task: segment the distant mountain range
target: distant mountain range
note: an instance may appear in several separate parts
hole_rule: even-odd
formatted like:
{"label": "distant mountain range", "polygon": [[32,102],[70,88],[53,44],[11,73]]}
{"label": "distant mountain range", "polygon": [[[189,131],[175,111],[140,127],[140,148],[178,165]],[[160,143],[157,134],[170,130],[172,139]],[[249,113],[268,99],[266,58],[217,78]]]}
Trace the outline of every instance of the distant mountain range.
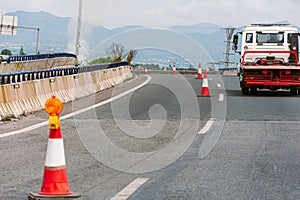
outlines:
{"label": "distant mountain range", "polygon": [[[16,11],[7,13],[4,15],[17,16],[18,18],[18,26],[40,28],[39,51],[41,53],[51,53],[64,52],[75,53],[76,24],[76,20],[68,17],[59,17],[43,11],[37,12]],[[226,40],[225,31],[221,26],[210,23],[200,23],[182,27],[181,25],[169,27],[170,30],[179,32],[191,38],[196,42],[204,47],[214,61],[219,61],[224,59],[225,44],[224,41]],[[89,52],[102,42],[111,37],[126,31],[142,28],[141,26],[128,26],[112,29],[108,29],[102,26],[97,26],[84,22],[82,26],[81,38],[82,44],[82,48],[85,48],[84,52]],[[10,49],[14,54],[18,54],[19,50],[23,47],[26,54],[34,54],[37,35],[37,31],[18,28],[16,36],[0,35],[0,51],[5,48]],[[137,58],[141,61],[147,62],[146,53],[145,55],[141,54]],[[157,58],[158,62],[161,58]]]}

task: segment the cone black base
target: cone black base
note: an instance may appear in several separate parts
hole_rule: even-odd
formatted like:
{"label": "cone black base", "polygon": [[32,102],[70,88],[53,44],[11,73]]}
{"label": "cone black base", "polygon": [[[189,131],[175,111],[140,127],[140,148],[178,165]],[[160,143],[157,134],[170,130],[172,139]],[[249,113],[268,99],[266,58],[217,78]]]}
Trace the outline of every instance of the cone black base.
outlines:
{"label": "cone black base", "polygon": [[212,97],[209,95],[197,95],[197,97]]}
{"label": "cone black base", "polygon": [[36,193],[29,193],[28,196],[28,200],[41,200],[45,199],[43,200],[50,199],[67,199],[69,200],[79,198],[82,196],[80,194],[74,193],[67,195],[43,195]]}

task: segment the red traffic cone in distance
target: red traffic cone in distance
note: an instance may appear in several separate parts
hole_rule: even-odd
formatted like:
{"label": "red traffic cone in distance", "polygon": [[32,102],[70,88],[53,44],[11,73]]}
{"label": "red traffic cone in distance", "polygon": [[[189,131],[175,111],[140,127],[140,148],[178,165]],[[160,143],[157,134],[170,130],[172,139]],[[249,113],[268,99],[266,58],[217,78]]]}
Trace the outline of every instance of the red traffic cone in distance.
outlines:
{"label": "red traffic cone in distance", "polygon": [[148,72],[147,68],[145,68],[144,73],[146,76],[148,73]]}
{"label": "red traffic cone in distance", "polygon": [[207,73],[205,69],[204,72],[204,76],[202,86],[201,94],[198,96],[205,97],[210,97],[210,94],[208,84]]}
{"label": "red traffic cone in distance", "polygon": [[202,75],[202,68],[200,63],[199,62],[198,70],[197,79],[202,79],[203,78]]}

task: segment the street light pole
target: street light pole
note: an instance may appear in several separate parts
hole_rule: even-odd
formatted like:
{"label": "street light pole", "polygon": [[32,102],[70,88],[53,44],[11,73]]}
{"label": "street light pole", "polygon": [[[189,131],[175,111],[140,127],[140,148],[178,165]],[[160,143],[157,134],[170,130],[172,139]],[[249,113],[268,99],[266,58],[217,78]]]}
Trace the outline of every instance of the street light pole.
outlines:
{"label": "street light pole", "polygon": [[76,40],[75,49],[75,53],[78,59],[79,55],[80,41],[80,39],[81,25],[82,21],[81,23],[82,19],[81,20],[82,12],[82,0],[79,0],[79,8],[78,13],[77,28]]}

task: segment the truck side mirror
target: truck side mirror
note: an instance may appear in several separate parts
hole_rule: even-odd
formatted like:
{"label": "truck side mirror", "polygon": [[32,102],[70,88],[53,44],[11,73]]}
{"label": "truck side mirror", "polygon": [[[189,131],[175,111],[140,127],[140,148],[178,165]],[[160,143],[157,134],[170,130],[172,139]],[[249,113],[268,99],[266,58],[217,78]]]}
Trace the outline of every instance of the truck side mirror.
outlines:
{"label": "truck side mirror", "polygon": [[234,35],[233,38],[233,44],[232,48],[235,52],[236,51],[238,47],[237,48],[238,42],[238,35]]}

